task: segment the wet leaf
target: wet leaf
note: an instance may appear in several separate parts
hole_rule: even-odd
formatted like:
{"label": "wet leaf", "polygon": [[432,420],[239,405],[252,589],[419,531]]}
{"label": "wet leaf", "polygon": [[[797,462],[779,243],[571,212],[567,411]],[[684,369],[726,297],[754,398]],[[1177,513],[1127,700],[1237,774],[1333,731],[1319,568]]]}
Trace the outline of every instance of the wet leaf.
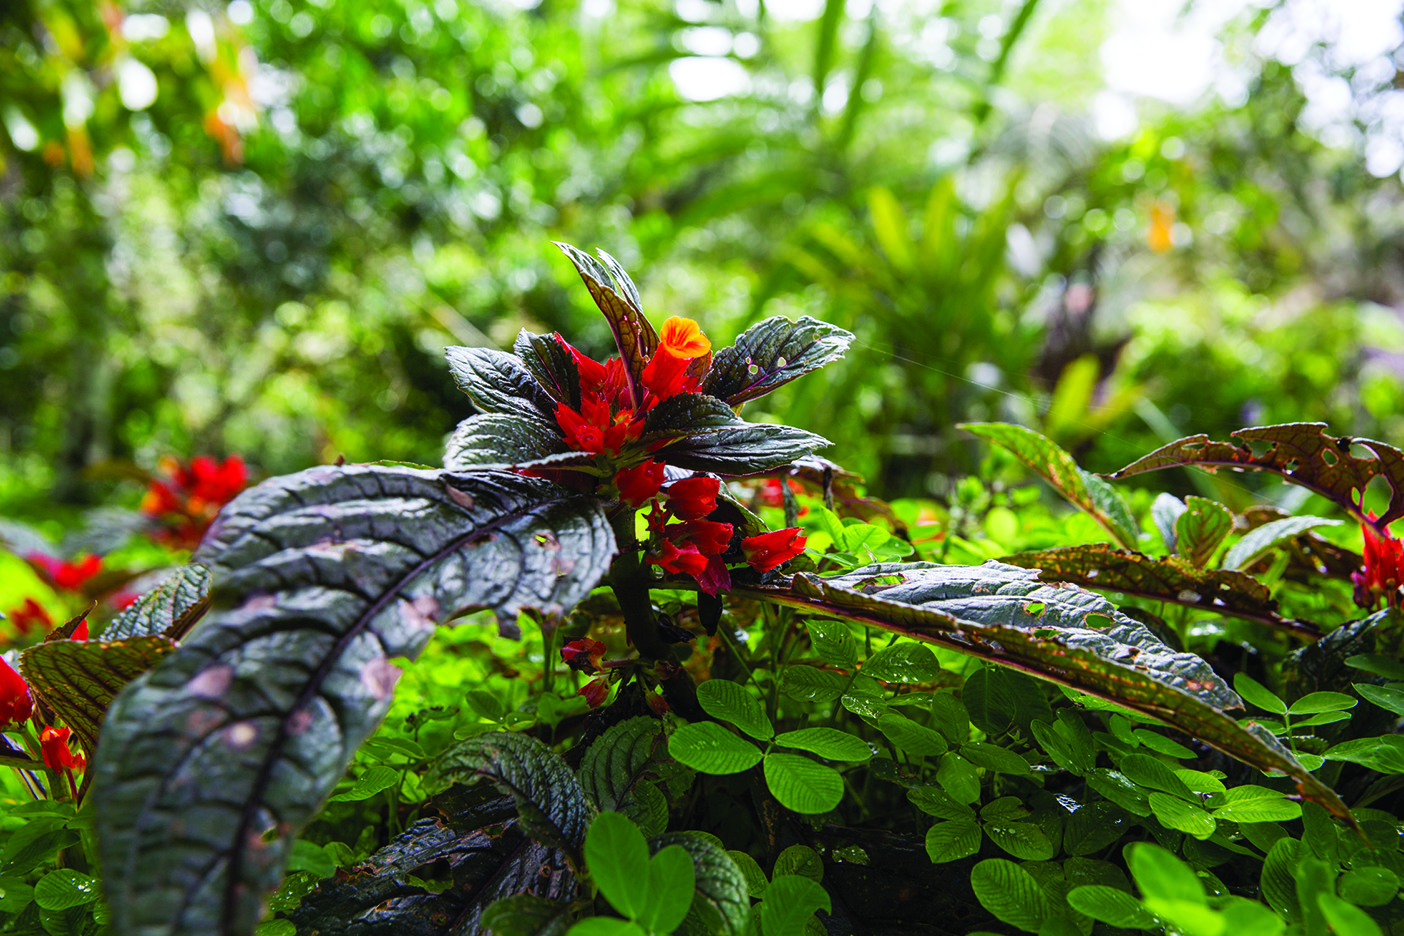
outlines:
{"label": "wet leaf", "polygon": [[635,794],[639,784],[655,764],[667,757],[667,741],[660,722],[648,716],[639,716],[610,727],[590,745],[581,761],[577,774],[582,790],[602,810],[617,810],[640,823]]}
{"label": "wet leaf", "polygon": [[703,392],[722,399],[733,407],[764,395],[796,378],[843,357],[855,336],[841,328],[804,315],[794,321],[780,316],[772,316],[749,328],[738,337],[734,345],[715,353]]}
{"label": "wet leaf", "polygon": [[976,864],[971,872],[970,881],[975,894],[982,906],[1002,922],[1028,932],[1037,932],[1045,920],[1053,915],[1054,906],[1043,889],[1029,872],[1013,862],[1003,859],[987,859]]}
{"label": "wet leaf", "polygon": [[1049,582],[1068,582],[1101,591],[1108,591],[1156,600],[1242,618],[1293,631],[1306,638],[1319,634],[1314,625],[1282,618],[1268,588],[1247,573],[1194,568],[1176,558],[1151,558],[1135,551],[1117,549],[1109,544],[1090,544],[1023,553],[1005,557],[999,561],[1025,568],[1042,570],[1042,579]]}
{"label": "wet leaf", "polygon": [[535,466],[550,464],[565,466],[591,464],[591,455],[569,449],[558,426],[543,419],[497,413],[474,415],[460,422],[445,446],[444,466],[451,471],[476,471],[494,468]]}
{"label": "wet leaf", "polygon": [[702,833],[690,832],[671,832],[651,837],[648,841],[652,854],[672,845],[681,846],[692,857],[694,874],[694,893],[690,909],[681,931],[711,933],[721,936],[740,936],[745,930],[750,910],[750,903],[746,879],[741,870],[724,849]]}
{"label": "wet leaf", "polygon": [[669,753],[677,761],[700,772],[710,774],[730,774],[747,770],[761,761],[762,753],[754,744],[737,736],[715,722],[699,722],[683,726],[673,733],[669,741]]}
{"label": "wet leaf", "polygon": [[771,792],[784,808],[803,814],[821,814],[836,808],[843,796],[843,781],[841,775],[833,768],[799,755],[779,753],[771,753],[764,756],[764,776]]}
{"label": "wet leaf", "polygon": [[[1404,516],[1404,451],[1370,439],[1327,436],[1325,423],[1296,423],[1243,429],[1230,434],[1239,443],[1215,442],[1202,434],[1177,440],[1151,453],[1109,476],[1116,479],[1175,466],[1200,466],[1212,471],[1220,467],[1270,472],[1332,500],[1361,522],[1367,522],[1360,501],[1371,480],[1383,477],[1392,491],[1387,510],[1373,523],[1382,531],[1394,520]],[[1372,452],[1374,456],[1357,456],[1350,451],[1357,444]],[[1268,447],[1259,455],[1255,455],[1249,443],[1264,443]]]}
{"label": "wet leaf", "polygon": [[1123,546],[1133,549],[1137,544],[1136,526],[1128,508],[1118,494],[1101,479],[1084,472],[1069,454],[1050,440],[1036,432],[1019,426],[1002,423],[961,423],[956,427],[1000,445],[1008,450],[1050,483],[1068,501],[1094,518]]}
{"label": "wet leaf", "polygon": [[933,863],[942,863],[956,860],[976,854],[979,850],[983,837],[980,825],[972,819],[956,819],[951,821],[939,822],[928,829],[925,839],[925,847],[928,855]]}
{"label": "wet leaf", "polygon": [[668,445],[657,457],[676,467],[735,476],[761,472],[780,467],[830,444],[826,439],[803,430],[775,424],[742,422],[733,428],[718,429],[690,435]]}
{"label": "wet leaf", "polygon": [[477,608],[492,608],[505,632],[515,633],[518,612],[530,608],[558,614],[582,599],[605,572],[616,547],[600,505],[543,481],[498,472],[463,476],[405,468],[348,466],[319,468],[263,483],[226,506],[198,553],[216,581],[215,608],[174,654],[126,688],[110,708],[93,768],[98,833],[115,930],[129,933],[148,926],[172,934],[215,931],[249,934],[256,925],[264,898],[276,886],[294,838],[341,777],[357,747],[375,729],[389,706],[398,672],[388,657],[417,655],[438,623]]}
{"label": "wet leaf", "polygon": [[210,572],[204,565],[193,563],[176,569],[157,586],[143,595],[113,618],[100,633],[101,641],[110,642],[140,636],[161,636],[176,640],[181,639],[209,608]]}
{"label": "wet leaf", "polygon": [[825,615],[839,617],[915,637],[1041,677],[1121,705],[1174,727],[1258,768],[1291,775],[1300,793],[1343,819],[1350,814],[1338,796],[1302,766],[1280,742],[1255,726],[1240,726],[1228,712],[1241,708],[1241,701],[1199,656],[1173,651],[1101,597],[1073,587],[1053,587],[1038,582],[1036,573],[993,562],[979,567],[942,566],[923,563],[875,565],[830,578],[797,574],[788,586],[738,587],[737,592]]}

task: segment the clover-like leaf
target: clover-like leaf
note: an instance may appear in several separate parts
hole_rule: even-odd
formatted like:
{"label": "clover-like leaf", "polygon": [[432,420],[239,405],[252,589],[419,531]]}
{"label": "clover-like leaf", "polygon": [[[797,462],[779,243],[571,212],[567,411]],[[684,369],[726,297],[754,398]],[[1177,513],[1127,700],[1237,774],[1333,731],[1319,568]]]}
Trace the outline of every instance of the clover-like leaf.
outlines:
{"label": "clover-like leaf", "polygon": [[398,672],[388,658],[417,655],[438,623],[470,610],[493,609],[504,632],[515,633],[517,613],[528,608],[559,614],[585,596],[607,569],[616,545],[600,504],[543,481],[498,472],[464,476],[405,468],[351,466],[318,468],[260,484],[226,506],[195,558],[209,565],[217,585],[214,611],[162,664],[127,687],[110,708],[93,768],[98,833],[115,933],[252,933],[265,896],[277,883],[297,832],[312,817],[389,706]]}

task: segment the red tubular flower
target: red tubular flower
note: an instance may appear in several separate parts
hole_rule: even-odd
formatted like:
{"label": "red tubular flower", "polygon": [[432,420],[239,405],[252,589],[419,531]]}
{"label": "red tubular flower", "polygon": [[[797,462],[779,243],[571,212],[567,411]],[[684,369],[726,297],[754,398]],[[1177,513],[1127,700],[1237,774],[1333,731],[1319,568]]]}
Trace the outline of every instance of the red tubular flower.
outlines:
{"label": "red tubular flower", "polygon": [[51,726],[43,729],[39,739],[43,760],[46,766],[54,770],[85,770],[86,762],[84,755],[72,753],[68,743],[71,732],[68,727],[56,728]]}
{"label": "red tubular flower", "polygon": [[742,539],[741,546],[747,563],[758,571],[767,572],[803,552],[806,541],[799,528],[789,528]]}
{"label": "red tubular flower", "polygon": [[85,641],[89,640],[89,630],[87,621],[85,618],[74,630],[69,639],[75,641]]}
{"label": "red tubular flower", "polygon": [[642,373],[642,383],[654,402],[662,401],[681,392],[695,391],[701,381],[695,376],[690,376],[687,371],[693,361],[709,353],[711,349],[710,343],[696,322],[690,319],[675,316],[668,319],[660,332],[660,344]]}
{"label": "red tubular flower", "polygon": [[70,591],[80,591],[87,582],[101,571],[102,561],[99,556],[89,555],[80,561],[74,562],[63,561],[34,551],[26,556],[26,560],[39,569],[44,576],[55,588]]}
{"label": "red tubular flower", "polygon": [[589,682],[579,691],[579,695],[584,696],[590,708],[596,708],[603,704],[607,699],[609,691],[609,684],[607,679],[603,677],[597,677]]}
{"label": "red tubular flower", "polygon": [[22,723],[30,718],[33,712],[33,702],[27,685],[21,676],[5,660],[0,660],[0,728]]}
{"label": "red tubular flower", "polygon": [[601,672],[601,661],[607,648],[603,642],[587,638],[582,638],[563,645],[561,652],[562,660],[571,668],[583,672],[592,673]]}
{"label": "red tubular flower", "polygon": [[[1404,582],[1404,541],[1393,538],[1386,530],[1383,536],[1378,535],[1371,524],[1361,524],[1364,538],[1364,571],[1352,573],[1351,578],[1355,586],[1355,602],[1362,607],[1375,608],[1381,596],[1385,598],[1388,606],[1392,608],[1399,606],[1400,587]],[[1372,512],[1367,515],[1372,521],[1376,518]]]}
{"label": "red tubular flower", "polygon": [[665,529],[665,536],[677,543],[685,542],[694,544],[702,555],[710,557],[722,555],[729,546],[733,531],[732,524],[696,519]]}
{"label": "red tubular flower", "polygon": [[715,478],[694,477],[672,482],[666,489],[667,509],[675,518],[682,520],[699,520],[716,510],[720,481]]}
{"label": "red tubular flower", "polygon": [[197,456],[186,466],[171,458],[161,459],[161,470],[166,479],[151,481],[141,506],[142,512],[151,517],[160,519],[164,528],[156,534],[156,538],[184,548],[194,548],[222,506],[239,494],[248,483],[248,467],[239,455],[229,455],[222,463],[209,456]]}
{"label": "red tubular flower", "polygon": [[23,605],[9,612],[7,616],[15,626],[19,634],[25,635],[35,628],[47,629],[52,626],[52,619],[43,606],[31,597],[27,597]]}
{"label": "red tubular flower", "polygon": [[684,543],[681,548],[665,538],[659,542],[658,554],[649,556],[649,562],[659,565],[666,571],[678,574],[686,574],[697,577],[707,569],[708,560],[698,549],[696,545]]}
{"label": "red tubular flower", "polygon": [[657,494],[663,482],[665,475],[664,464],[650,460],[633,467],[616,472],[614,483],[624,501],[631,507],[637,509]]}

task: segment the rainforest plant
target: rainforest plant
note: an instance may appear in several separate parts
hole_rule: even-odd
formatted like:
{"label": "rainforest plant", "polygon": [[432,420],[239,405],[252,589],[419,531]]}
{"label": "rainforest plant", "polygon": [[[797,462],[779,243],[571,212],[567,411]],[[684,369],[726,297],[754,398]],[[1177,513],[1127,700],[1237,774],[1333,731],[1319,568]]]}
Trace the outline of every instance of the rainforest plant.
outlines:
{"label": "rainforest plant", "polygon": [[[800,429],[741,418],[743,405],[842,356],[853,336],[815,319],[767,318],[718,351],[694,321],[673,317],[654,330],[631,280],[614,260],[563,246],[610,325],[619,356],[596,362],[559,335],[520,334],[512,351],[449,348],[452,374],[477,410],[449,437],[442,470],[388,464],[327,466],[263,482],[224,507],[189,564],[85,641],[47,642],[24,652],[17,675],[0,670],[0,714],[19,725],[43,710],[49,731],[73,731],[87,753],[105,906],[68,866],[26,883],[40,865],[71,865],[75,838],[89,834],[72,808],[39,844],[0,844],[0,911],[11,928],[76,933],[109,921],[115,933],[785,934],[942,920],[947,932],[1093,933],[1145,928],[1190,934],[1384,931],[1401,919],[1399,821],[1386,808],[1404,787],[1404,747],[1391,728],[1404,707],[1398,619],[1400,549],[1387,525],[1404,514],[1404,453],[1380,443],[1331,437],[1315,424],[1245,429],[1233,443],[1183,439],[1106,478],[1088,473],[1042,435],[999,423],[965,427],[996,446],[992,476],[1022,462],[1089,518],[1086,537],[1059,518],[1054,545],[961,566],[951,560],[986,549],[970,530],[1030,498],[972,479],[932,536],[815,453],[826,441]],[[1314,533],[1340,521],[1166,495],[1129,502],[1111,481],[1180,465],[1268,472],[1317,494],[1366,528],[1364,557]],[[386,722],[402,672],[442,627],[481,619],[533,649],[521,664],[431,681],[432,704]],[[1222,659],[1226,646],[1255,654],[1257,677]],[[1380,478],[1388,502],[1366,504]],[[67,777],[85,773],[68,747]]]}

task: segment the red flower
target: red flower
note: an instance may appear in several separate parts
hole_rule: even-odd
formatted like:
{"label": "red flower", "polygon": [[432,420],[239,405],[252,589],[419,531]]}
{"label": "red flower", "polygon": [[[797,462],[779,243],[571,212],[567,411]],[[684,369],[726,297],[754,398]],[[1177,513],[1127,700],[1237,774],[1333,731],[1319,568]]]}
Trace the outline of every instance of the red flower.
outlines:
{"label": "red flower", "polygon": [[33,702],[27,685],[21,676],[5,660],[0,660],[0,728],[14,724],[19,724],[29,719],[33,712]]}
{"label": "red flower", "polygon": [[[1388,606],[1392,608],[1399,606],[1400,587],[1404,582],[1404,542],[1394,538],[1386,531],[1381,538],[1371,524],[1361,524],[1364,538],[1364,571],[1352,573],[1351,578],[1355,586],[1355,601],[1363,608],[1375,608],[1381,596],[1385,597]],[[1367,516],[1372,520],[1376,517],[1371,511]]]}
{"label": "red flower", "polygon": [[657,494],[665,478],[665,466],[661,463],[650,460],[631,468],[621,470],[615,475],[614,482],[620,493],[621,498],[631,507],[637,509]]}
{"label": "red flower", "polygon": [[803,552],[806,541],[799,528],[789,528],[742,539],[741,546],[747,563],[759,571],[767,572]]}
{"label": "red flower", "polygon": [[696,520],[707,516],[716,509],[720,482],[717,478],[694,477],[673,482],[666,487],[667,510],[675,517],[681,520]]}
{"label": "red flower", "polygon": [[141,506],[142,511],[149,516],[160,519],[166,528],[156,538],[167,540],[180,547],[192,548],[197,544],[221,507],[243,490],[248,480],[247,466],[239,455],[231,455],[221,463],[208,456],[197,456],[186,466],[172,458],[163,458],[160,466],[167,479],[151,481]]}
{"label": "red flower", "polygon": [[705,571],[708,563],[707,558],[692,543],[686,543],[680,548],[667,538],[658,543],[658,554],[649,556],[648,561],[660,566],[666,571],[677,574],[686,574],[696,577]]}
{"label": "red flower", "polygon": [[[777,478],[765,479],[764,484],[758,494],[758,500],[761,505],[779,508],[784,506],[784,489],[787,485],[792,493],[796,494],[802,493],[803,489],[799,483],[792,479],[781,480]],[[809,512],[809,508],[801,506],[799,512],[799,516],[803,516]]]}
{"label": "red flower", "polygon": [[56,728],[51,726],[43,729],[39,738],[43,760],[46,766],[54,770],[85,770],[86,762],[84,755],[72,753],[68,743],[71,732],[68,727]]}
{"label": "red flower", "polygon": [[676,542],[692,542],[705,557],[719,556],[727,550],[733,533],[732,524],[696,519],[670,527],[665,532],[665,536]]}
{"label": "red flower", "polygon": [[660,344],[646,366],[642,375],[642,383],[654,403],[667,399],[681,392],[691,392],[697,390],[701,382],[700,376],[688,372],[693,361],[709,353],[711,348],[710,342],[695,321],[675,316],[666,321],[660,333]]}
{"label": "red flower", "polygon": [[89,632],[88,623],[86,619],[83,619],[71,634],[69,639],[75,641],[85,641],[89,640]]}
{"label": "red flower", "polygon": [[69,591],[81,591],[84,585],[101,571],[102,561],[98,556],[90,555],[78,562],[62,561],[38,552],[34,552],[25,556],[26,560],[39,569],[45,578],[56,588]]}
{"label": "red flower", "polygon": [[583,638],[565,644],[561,650],[562,661],[571,668],[583,672],[592,673],[601,672],[601,660],[607,649],[603,642],[587,638]]}
{"label": "red flower", "polygon": [[23,605],[10,611],[7,615],[21,635],[27,634],[36,627],[47,629],[52,626],[52,619],[43,606],[31,597],[27,597]]}
{"label": "red flower", "polygon": [[603,677],[597,677],[589,682],[579,691],[579,695],[584,696],[590,708],[597,708],[606,701],[609,693],[609,681]]}

